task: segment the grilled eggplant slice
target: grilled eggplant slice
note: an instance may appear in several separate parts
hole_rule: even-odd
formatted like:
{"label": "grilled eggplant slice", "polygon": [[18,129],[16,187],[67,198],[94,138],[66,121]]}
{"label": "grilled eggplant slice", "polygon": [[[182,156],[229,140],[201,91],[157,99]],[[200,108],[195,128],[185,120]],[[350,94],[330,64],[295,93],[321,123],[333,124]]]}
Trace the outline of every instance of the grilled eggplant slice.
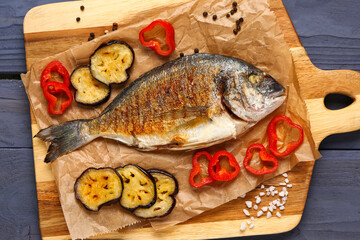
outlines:
{"label": "grilled eggplant slice", "polygon": [[145,208],[149,208],[155,203],[157,195],[156,191],[155,182],[154,178],[144,169],[136,165],[130,164],[121,167],[116,168],[116,169],[122,178],[124,183],[124,188],[122,196],[120,199],[120,205],[126,209],[132,211],[139,207]]}
{"label": "grilled eggplant slice", "polygon": [[78,66],[72,73],[70,79],[72,86],[76,89],[74,96],[75,101],[81,104],[90,105],[97,105],[105,102],[109,99],[111,91],[111,87],[98,81],[91,75],[89,66]]}
{"label": "grilled eggplant slice", "polygon": [[176,204],[176,200],[174,196],[178,193],[178,185],[177,181],[175,177],[169,173],[165,171],[156,169],[148,170],[148,172],[152,175],[155,180],[157,191],[157,199],[154,205],[146,209],[142,208],[138,208],[133,212],[137,217],[149,219],[154,218],[163,217],[171,213]]}
{"label": "grilled eggplant slice", "polygon": [[123,188],[123,183],[121,178],[119,174],[112,168],[89,168],[84,171],[76,181],[74,187],[75,193],[75,197],[83,204],[86,209],[93,211],[98,211],[101,207],[105,205],[109,205],[117,202],[120,198],[122,194]]}
{"label": "grilled eggplant slice", "polygon": [[128,71],[131,67],[134,61],[134,52],[132,48],[126,43],[122,41],[111,41],[111,42],[101,45],[93,54],[90,58],[90,65],[91,75],[99,81],[107,85],[114,83],[121,83],[127,80],[129,77]]}

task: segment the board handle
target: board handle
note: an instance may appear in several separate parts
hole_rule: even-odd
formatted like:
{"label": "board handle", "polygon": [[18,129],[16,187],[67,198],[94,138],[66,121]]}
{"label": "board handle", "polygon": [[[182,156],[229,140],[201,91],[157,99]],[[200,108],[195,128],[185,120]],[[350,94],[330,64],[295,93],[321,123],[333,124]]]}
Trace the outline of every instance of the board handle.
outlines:
{"label": "board handle", "polygon": [[[328,71],[319,69],[312,64],[304,48],[302,47],[290,48],[294,64],[295,70],[302,96],[304,98],[308,112],[311,129],[316,146],[318,148],[322,140],[331,134],[355,131],[360,129],[360,73],[350,70],[328,70]],[[325,107],[324,99],[327,95],[332,93],[337,93],[346,95],[350,97],[354,100],[353,103],[346,107],[338,110],[331,110]]]}

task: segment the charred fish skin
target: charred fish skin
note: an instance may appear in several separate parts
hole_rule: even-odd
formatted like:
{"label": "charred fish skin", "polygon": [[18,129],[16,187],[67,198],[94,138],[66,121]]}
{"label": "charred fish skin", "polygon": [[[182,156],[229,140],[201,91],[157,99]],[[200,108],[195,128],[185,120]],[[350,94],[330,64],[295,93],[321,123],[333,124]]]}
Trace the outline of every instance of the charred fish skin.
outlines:
{"label": "charred fish skin", "polygon": [[[72,125],[75,133],[65,135],[56,131],[57,136],[51,131],[45,129],[40,131],[37,136],[46,141],[50,141],[57,146],[66,140],[66,147],[50,148],[46,161],[50,161],[74,149],[68,143],[80,133],[82,141],[78,140],[82,145],[98,137],[110,138],[143,151],[162,149],[177,150],[191,150],[206,147],[232,139],[243,133],[277,108],[285,101],[285,88],[270,76],[254,66],[240,59],[219,55],[198,53],[173,60],[146,73],[133,82],[120,93],[97,118]],[[50,128],[60,129],[55,126]]]}

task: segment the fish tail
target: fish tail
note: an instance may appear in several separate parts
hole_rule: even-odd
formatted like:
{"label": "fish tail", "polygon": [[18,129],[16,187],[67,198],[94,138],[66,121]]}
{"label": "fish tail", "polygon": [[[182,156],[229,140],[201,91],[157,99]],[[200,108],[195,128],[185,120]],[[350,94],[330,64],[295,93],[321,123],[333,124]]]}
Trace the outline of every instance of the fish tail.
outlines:
{"label": "fish tail", "polygon": [[91,137],[86,129],[85,124],[90,120],[75,120],[50,126],[50,127],[41,130],[34,136],[43,140],[44,141],[51,142],[46,156],[44,162],[48,163],[67,153],[68,153],[86,144],[94,139],[94,137]]}

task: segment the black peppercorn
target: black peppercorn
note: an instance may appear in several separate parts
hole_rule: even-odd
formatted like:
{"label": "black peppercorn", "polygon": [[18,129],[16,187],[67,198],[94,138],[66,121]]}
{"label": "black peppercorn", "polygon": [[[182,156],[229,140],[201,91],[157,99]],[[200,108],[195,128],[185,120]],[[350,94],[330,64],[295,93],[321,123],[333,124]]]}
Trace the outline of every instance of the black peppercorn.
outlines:
{"label": "black peppercorn", "polygon": [[77,17],[76,20],[78,23],[80,21],[80,17]]}
{"label": "black peppercorn", "polygon": [[95,38],[89,37],[88,40],[89,41],[93,40]]}
{"label": "black peppercorn", "polygon": [[207,12],[203,12],[203,16],[206,17],[208,16],[208,13]]}
{"label": "black peppercorn", "polygon": [[238,32],[237,29],[233,29],[234,36],[235,34],[236,36]]}
{"label": "black peppercorn", "polygon": [[239,31],[240,31],[241,28],[240,25],[237,25],[236,30]]}
{"label": "black peppercorn", "polygon": [[237,5],[237,2],[233,2],[232,5],[234,7],[238,6]]}
{"label": "black peppercorn", "polygon": [[238,20],[241,22],[245,21],[244,20],[242,17]]}
{"label": "black peppercorn", "polygon": [[240,20],[237,20],[236,23],[236,25],[240,25]]}
{"label": "black peppercorn", "polygon": [[81,6],[80,7],[81,11],[84,11],[85,7],[83,5]]}
{"label": "black peppercorn", "polygon": [[235,12],[233,8],[230,12],[230,13],[232,16]]}
{"label": "black peppercorn", "polygon": [[212,17],[214,21],[217,19],[217,15],[213,15],[213,17]]}
{"label": "black peppercorn", "polygon": [[184,57],[184,53],[180,53],[180,57]]}
{"label": "black peppercorn", "polygon": [[90,34],[90,37],[94,38],[95,36],[95,35],[92,31]]}
{"label": "black peppercorn", "polygon": [[194,53],[199,53],[199,49],[195,48],[194,51]]}
{"label": "black peppercorn", "polygon": [[233,8],[235,14],[237,12],[237,8],[235,8],[237,7]]}
{"label": "black peppercorn", "polygon": [[225,15],[227,16],[225,17],[230,18],[230,14],[229,13]]}
{"label": "black peppercorn", "polygon": [[114,31],[118,29],[118,24],[117,23],[113,23],[112,30]]}

